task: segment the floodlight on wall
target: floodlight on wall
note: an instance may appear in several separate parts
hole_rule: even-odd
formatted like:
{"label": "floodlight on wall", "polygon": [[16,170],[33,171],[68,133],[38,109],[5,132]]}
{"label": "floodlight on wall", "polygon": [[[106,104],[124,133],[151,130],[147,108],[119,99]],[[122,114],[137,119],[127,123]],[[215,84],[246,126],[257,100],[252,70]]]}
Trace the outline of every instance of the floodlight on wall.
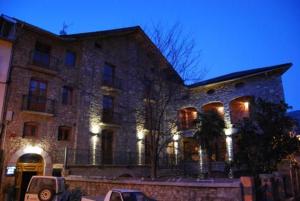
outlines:
{"label": "floodlight on wall", "polygon": [[218,107],[217,106],[217,111],[221,114],[225,113],[224,112],[224,107],[222,106]]}
{"label": "floodlight on wall", "polygon": [[24,151],[23,149],[24,154],[31,154],[29,153],[39,154],[39,156],[42,152],[43,151],[41,147],[37,145],[31,146],[33,145],[27,145],[24,149]]}
{"label": "floodlight on wall", "polygon": [[244,110],[247,111],[249,110],[249,102],[245,102],[243,103],[244,105]]}
{"label": "floodlight on wall", "polygon": [[99,124],[92,124],[90,127],[90,132],[95,135],[99,135],[101,131],[101,128]]}

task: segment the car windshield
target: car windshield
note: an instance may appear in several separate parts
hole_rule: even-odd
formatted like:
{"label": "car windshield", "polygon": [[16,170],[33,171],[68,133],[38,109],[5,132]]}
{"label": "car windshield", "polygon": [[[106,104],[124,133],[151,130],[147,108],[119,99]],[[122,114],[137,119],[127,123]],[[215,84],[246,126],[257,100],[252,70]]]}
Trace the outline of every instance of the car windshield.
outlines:
{"label": "car windshield", "polygon": [[31,183],[30,181],[30,185],[28,189],[28,193],[36,194],[39,193],[40,190],[44,188],[47,188],[53,190],[54,192],[56,188],[55,185],[56,187],[55,179],[47,178],[32,178]]}
{"label": "car windshield", "polygon": [[126,201],[150,201],[150,199],[142,193],[140,192],[126,192],[122,193],[123,200]]}

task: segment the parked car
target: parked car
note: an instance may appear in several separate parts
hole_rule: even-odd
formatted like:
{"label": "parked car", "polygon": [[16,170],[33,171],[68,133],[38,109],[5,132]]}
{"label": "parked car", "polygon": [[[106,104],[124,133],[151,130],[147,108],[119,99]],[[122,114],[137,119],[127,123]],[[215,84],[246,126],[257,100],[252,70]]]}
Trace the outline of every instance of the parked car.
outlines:
{"label": "parked car", "polygon": [[65,186],[65,182],[64,178],[60,177],[46,176],[33,176],[30,181],[25,195],[24,201],[66,201],[70,198],[68,198],[69,195],[66,190]]}
{"label": "parked car", "polygon": [[142,192],[138,190],[126,189],[112,189],[104,196],[88,196],[82,197],[81,201],[155,201],[155,200],[148,197]]}

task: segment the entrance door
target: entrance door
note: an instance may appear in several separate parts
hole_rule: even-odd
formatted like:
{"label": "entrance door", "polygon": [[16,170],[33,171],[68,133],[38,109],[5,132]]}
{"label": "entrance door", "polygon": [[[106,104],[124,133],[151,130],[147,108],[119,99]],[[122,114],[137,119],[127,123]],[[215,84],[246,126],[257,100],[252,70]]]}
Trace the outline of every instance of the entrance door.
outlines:
{"label": "entrance door", "polygon": [[43,175],[44,166],[42,157],[40,155],[34,154],[26,154],[22,156],[18,160],[17,164],[17,168],[15,181],[16,195],[16,200],[21,201],[23,201],[25,193],[26,193],[27,187],[32,176],[37,175]]}
{"label": "entrance door", "polygon": [[112,164],[112,159],[113,141],[113,131],[109,130],[103,130],[102,135],[102,160],[103,164]]}
{"label": "entrance door", "polygon": [[22,179],[21,186],[20,199],[18,200],[23,201],[24,199],[24,198],[26,191],[28,185],[32,176],[37,175],[37,172],[35,171],[29,171],[27,172],[22,172]]}

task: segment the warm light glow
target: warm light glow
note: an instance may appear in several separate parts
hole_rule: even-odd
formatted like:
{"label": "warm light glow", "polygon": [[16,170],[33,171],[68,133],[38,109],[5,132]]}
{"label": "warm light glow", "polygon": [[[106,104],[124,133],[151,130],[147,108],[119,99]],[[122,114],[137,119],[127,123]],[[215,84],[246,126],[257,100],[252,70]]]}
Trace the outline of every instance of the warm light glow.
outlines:
{"label": "warm light glow", "polygon": [[175,161],[176,166],[178,163],[178,152],[179,144],[176,140],[174,143],[174,147]]}
{"label": "warm light glow", "polygon": [[197,113],[199,112],[195,111],[192,111],[192,115],[195,120],[197,117]]}
{"label": "warm light glow", "polygon": [[143,143],[140,139],[137,143],[138,157],[138,165],[142,165],[142,158],[143,156],[142,155],[143,151],[142,153],[143,147]]}
{"label": "warm light glow", "polygon": [[97,135],[93,135],[95,136],[91,136],[91,140],[92,156],[92,163],[94,166],[97,162],[97,147],[98,147],[97,145],[99,141],[99,136]]}
{"label": "warm light glow", "polygon": [[94,134],[99,134],[101,130],[100,125],[96,124],[92,124],[90,128],[90,132]]}
{"label": "warm light glow", "polygon": [[226,136],[226,146],[227,150],[228,160],[229,161],[231,162],[233,159],[233,150],[232,137],[230,136]]}
{"label": "warm light glow", "polygon": [[248,111],[249,109],[249,102],[244,102],[243,105],[244,103],[244,107],[245,111]]}
{"label": "warm light glow", "polygon": [[205,173],[204,160],[205,155],[204,157],[204,151],[200,145],[199,147],[199,173],[201,174]]}
{"label": "warm light glow", "polygon": [[25,147],[24,150],[24,154],[31,153],[39,154],[39,156],[42,152],[43,151],[41,147],[34,145],[36,146],[29,145]]}
{"label": "warm light glow", "polygon": [[173,136],[173,140],[176,141],[178,141],[180,137],[180,135],[178,134],[174,134]]}
{"label": "warm light glow", "polygon": [[225,113],[224,112],[224,107],[222,106],[218,107],[217,106],[217,111],[221,114]]}
{"label": "warm light glow", "polygon": [[233,133],[233,129],[231,128],[226,128],[225,130],[224,128],[225,135],[231,135]]}
{"label": "warm light glow", "polygon": [[143,140],[145,136],[145,133],[141,130],[139,131],[137,131],[137,139],[139,140]]}

